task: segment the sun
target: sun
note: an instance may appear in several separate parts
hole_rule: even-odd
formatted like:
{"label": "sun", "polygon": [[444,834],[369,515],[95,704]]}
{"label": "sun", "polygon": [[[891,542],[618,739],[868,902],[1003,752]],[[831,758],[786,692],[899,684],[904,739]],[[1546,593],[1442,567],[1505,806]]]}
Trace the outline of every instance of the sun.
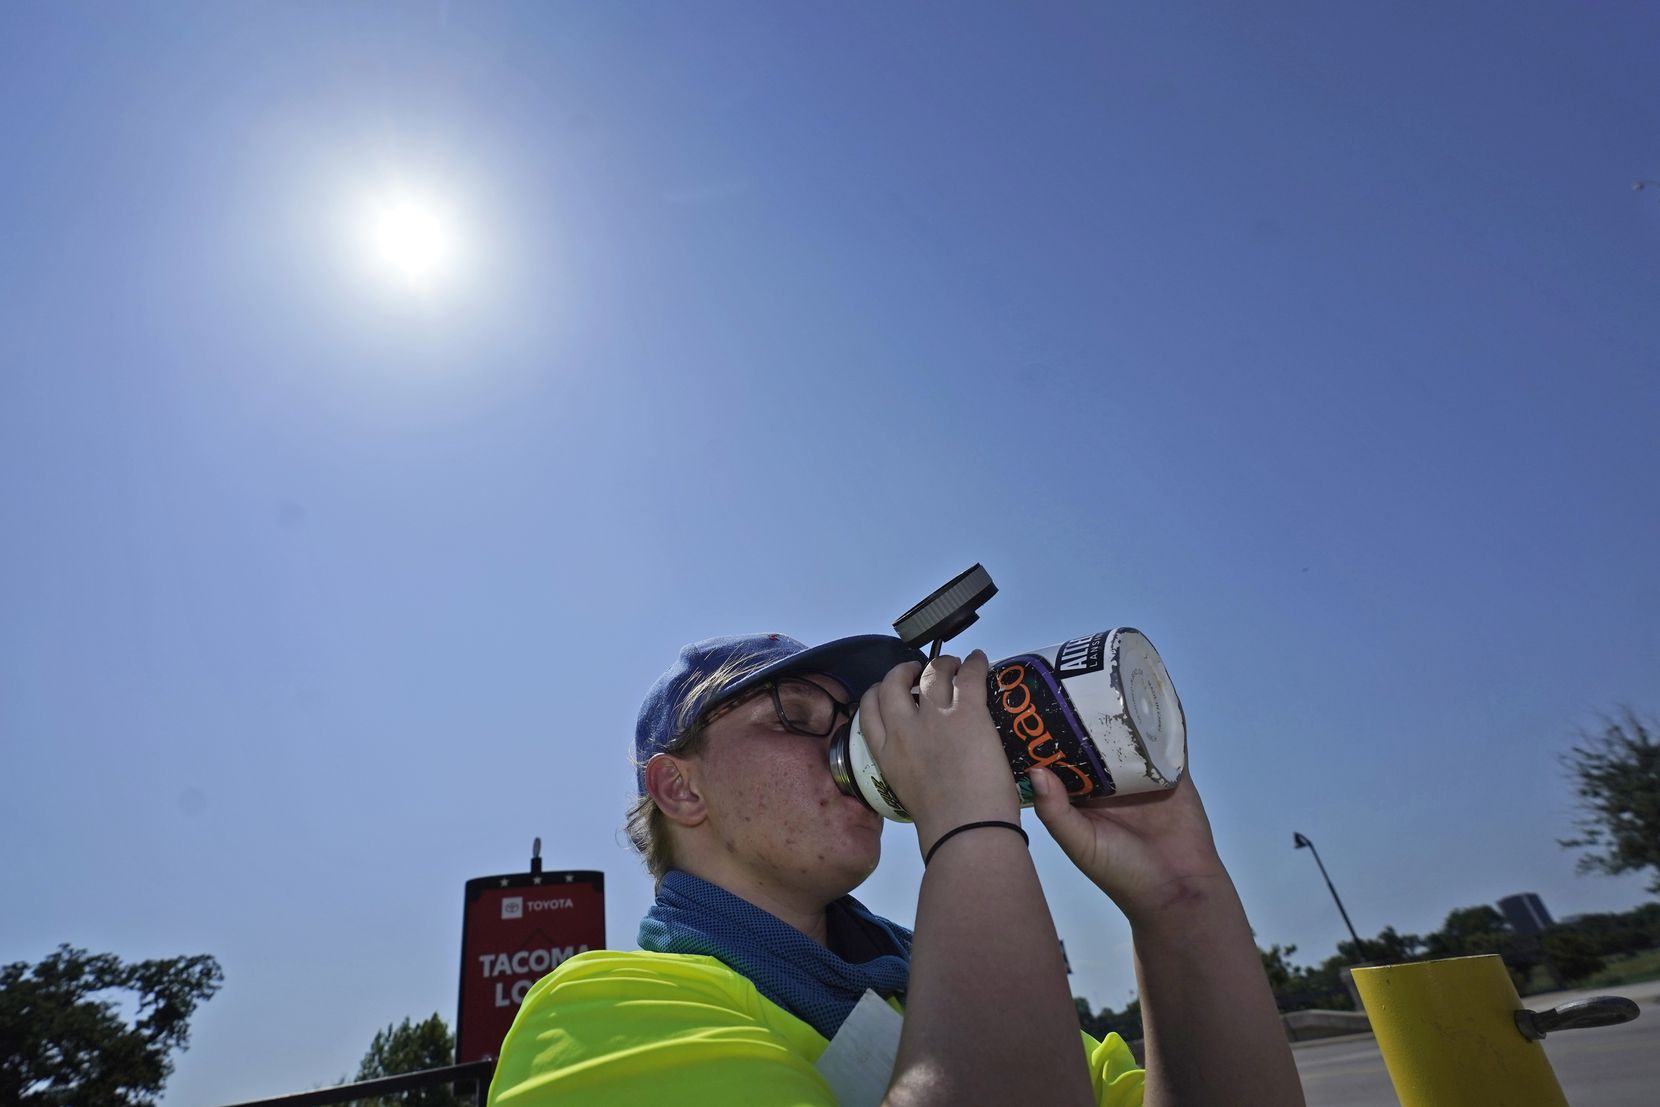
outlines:
{"label": "sun", "polygon": [[456,279],[462,258],[463,234],[454,205],[435,192],[400,186],[372,195],[363,203],[359,220],[359,240],[364,262],[383,281],[412,292],[431,293]]}

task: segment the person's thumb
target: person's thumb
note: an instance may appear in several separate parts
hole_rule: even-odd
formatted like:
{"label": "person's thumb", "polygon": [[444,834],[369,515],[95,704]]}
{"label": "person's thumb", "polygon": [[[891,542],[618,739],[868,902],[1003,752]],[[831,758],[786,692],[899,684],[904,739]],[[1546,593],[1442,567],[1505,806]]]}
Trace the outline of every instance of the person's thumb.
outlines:
{"label": "person's thumb", "polygon": [[1028,777],[1032,784],[1035,798],[1034,809],[1039,819],[1062,849],[1075,861],[1093,837],[1088,819],[1071,806],[1063,783],[1048,768],[1034,766],[1028,770]]}

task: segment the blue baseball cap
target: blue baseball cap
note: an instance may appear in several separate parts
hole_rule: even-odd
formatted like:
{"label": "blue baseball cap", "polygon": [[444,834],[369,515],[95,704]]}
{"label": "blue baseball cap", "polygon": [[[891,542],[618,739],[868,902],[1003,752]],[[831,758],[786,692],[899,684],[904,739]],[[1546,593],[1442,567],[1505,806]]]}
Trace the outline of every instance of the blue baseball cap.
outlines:
{"label": "blue baseball cap", "polygon": [[[712,637],[683,647],[674,664],[654,682],[639,711],[634,746],[638,791],[645,794],[645,765],[654,754],[674,750],[707,711],[721,702],[781,674],[810,672],[824,674],[841,682],[855,701],[899,663],[925,660],[923,653],[891,635],[866,635],[844,638],[813,647],[780,633]],[[696,685],[728,663],[742,660],[758,663],[760,667],[728,683],[705,690],[693,703],[686,699]]]}

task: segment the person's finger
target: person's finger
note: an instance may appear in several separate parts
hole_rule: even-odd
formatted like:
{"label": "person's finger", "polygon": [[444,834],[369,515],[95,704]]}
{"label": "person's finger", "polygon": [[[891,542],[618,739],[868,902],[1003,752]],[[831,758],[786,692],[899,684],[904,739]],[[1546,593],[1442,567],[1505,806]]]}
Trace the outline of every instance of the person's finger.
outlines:
{"label": "person's finger", "polygon": [[985,703],[988,689],[987,678],[989,671],[989,660],[982,650],[976,649],[967,656],[957,670],[953,686],[954,696],[953,703]]}
{"label": "person's finger", "polygon": [[886,744],[887,733],[882,715],[879,692],[881,686],[879,682],[869,687],[861,697],[857,713],[859,727],[873,756],[879,757]]}
{"label": "person's finger", "polygon": [[961,663],[955,656],[943,654],[929,662],[922,672],[920,679],[920,694],[926,700],[943,708],[952,705],[954,695],[953,681]]}
{"label": "person's finger", "polygon": [[906,662],[894,667],[883,679],[878,686],[878,695],[884,720],[891,725],[915,715],[916,705],[912,692],[922,668],[919,662]]}

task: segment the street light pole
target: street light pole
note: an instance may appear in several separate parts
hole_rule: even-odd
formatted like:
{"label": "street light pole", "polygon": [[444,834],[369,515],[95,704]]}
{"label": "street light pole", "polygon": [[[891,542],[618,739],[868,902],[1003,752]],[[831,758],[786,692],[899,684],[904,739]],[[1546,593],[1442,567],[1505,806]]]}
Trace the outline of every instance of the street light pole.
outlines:
{"label": "street light pole", "polygon": [[1294,848],[1308,848],[1313,855],[1354,942],[1357,955],[1363,958],[1367,955],[1366,949],[1351,922],[1311,840],[1299,832],[1294,832]]}

